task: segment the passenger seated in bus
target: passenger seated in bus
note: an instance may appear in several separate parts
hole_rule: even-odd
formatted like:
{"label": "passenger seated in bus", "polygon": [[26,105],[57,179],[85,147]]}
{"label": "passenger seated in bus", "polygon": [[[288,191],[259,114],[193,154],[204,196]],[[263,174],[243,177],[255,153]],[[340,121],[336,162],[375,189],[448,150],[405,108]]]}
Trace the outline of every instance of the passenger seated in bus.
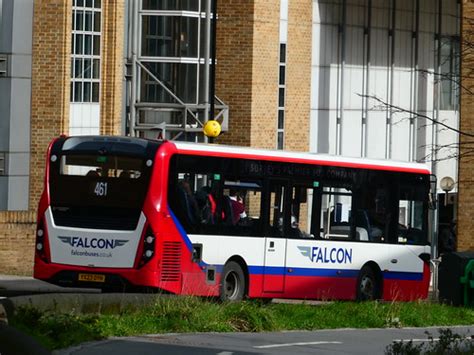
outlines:
{"label": "passenger seated in bus", "polygon": [[186,216],[187,221],[193,225],[197,223],[198,217],[197,213],[198,207],[196,200],[193,195],[191,189],[189,182],[185,180],[181,180],[178,184],[178,195],[180,199],[180,204],[183,209]]}
{"label": "passenger seated in bus", "polygon": [[209,186],[203,186],[200,190],[196,192],[196,199],[200,213],[200,222],[203,224],[214,224],[215,222],[216,208],[216,204],[215,199]]}
{"label": "passenger seated in bus", "polygon": [[243,200],[242,193],[234,189],[230,189],[229,193],[229,197],[232,211],[232,224],[235,225],[239,222],[239,220],[243,219],[247,217],[245,210],[245,206]]}

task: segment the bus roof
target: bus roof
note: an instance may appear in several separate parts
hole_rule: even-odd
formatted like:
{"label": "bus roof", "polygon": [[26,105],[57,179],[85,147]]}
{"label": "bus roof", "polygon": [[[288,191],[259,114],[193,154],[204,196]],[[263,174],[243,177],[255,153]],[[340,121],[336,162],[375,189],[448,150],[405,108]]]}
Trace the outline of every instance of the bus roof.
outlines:
{"label": "bus roof", "polygon": [[426,164],[399,161],[376,159],[347,157],[324,154],[297,152],[292,152],[280,150],[260,149],[247,147],[231,146],[215,144],[194,143],[184,142],[172,141],[179,153],[184,154],[236,158],[245,158],[247,159],[310,164],[355,168],[377,170],[406,172],[424,174],[430,174],[430,170]]}

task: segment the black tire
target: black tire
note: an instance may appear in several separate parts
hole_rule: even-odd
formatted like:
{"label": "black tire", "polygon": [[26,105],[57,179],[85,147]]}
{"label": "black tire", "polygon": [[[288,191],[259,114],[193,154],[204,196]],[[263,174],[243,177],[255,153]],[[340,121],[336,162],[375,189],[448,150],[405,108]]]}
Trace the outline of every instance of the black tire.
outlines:
{"label": "black tire", "polygon": [[358,301],[366,301],[375,300],[380,298],[380,283],[378,278],[375,272],[372,267],[365,265],[361,270],[358,277],[357,282],[357,289],[356,296]]}
{"label": "black tire", "polygon": [[244,273],[240,265],[233,261],[229,261],[225,266],[221,277],[220,292],[220,297],[221,301],[239,301],[243,299],[245,295],[246,287],[246,282]]}

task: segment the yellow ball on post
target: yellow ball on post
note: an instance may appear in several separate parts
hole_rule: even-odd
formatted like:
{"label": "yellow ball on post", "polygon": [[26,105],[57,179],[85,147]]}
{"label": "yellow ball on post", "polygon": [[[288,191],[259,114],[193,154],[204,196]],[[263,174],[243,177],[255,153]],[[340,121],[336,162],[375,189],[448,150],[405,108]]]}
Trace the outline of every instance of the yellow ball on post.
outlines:
{"label": "yellow ball on post", "polygon": [[208,120],[204,126],[203,129],[204,134],[208,137],[218,137],[221,132],[221,126],[219,122],[215,120]]}

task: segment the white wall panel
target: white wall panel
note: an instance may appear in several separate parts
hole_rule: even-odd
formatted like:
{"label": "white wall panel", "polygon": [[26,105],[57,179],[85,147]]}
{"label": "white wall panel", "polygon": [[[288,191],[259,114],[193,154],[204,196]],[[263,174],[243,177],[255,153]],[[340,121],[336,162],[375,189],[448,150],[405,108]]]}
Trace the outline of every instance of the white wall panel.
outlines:
{"label": "white wall panel", "polygon": [[388,62],[388,37],[386,29],[372,29],[371,34],[371,38],[370,43],[371,49],[370,58],[371,66],[380,67],[386,67]]}
{"label": "white wall panel", "polygon": [[459,29],[459,21],[457,17],[458,7],[456,1],[442,1],[442,9],[443,13],[442,20],[442,32],[451,35],[458,35]]}
{"label": "white wall panel", "polygon": [[420,32],[434,33],[436,29],[436,21],[437,23],[436,14],[437,8],[436,1],[432,0],[420,0]]}
{"label": "white wall panel", "polygon": [[386,120],[386,111],[369,111],[367,121],[367,157],[372,158],[376,158],[385,159],[385,142]]}
{"label": "white wall panel", "polygon": [[365,2],[352,2],[352,3],[348,1],[347,4],[347,12],[346,16],[347,20],[347,25],[352,26],[360,26],[360,27],[364,26],[365,15],[367,11],[365,4]]}
{"label": "white wall panel", "polygon": [[321,27],[319,24],[313,23],[312,28],[312,56],[311,60],[312,66],[316,66],[321,64],[321,52],[323,48],[322,43],[323,43],[325,39],[321,37]]}
{"label": "white wall panel", "polygon": [[388,9],[390,2],[386,0],[373,0],[372,2],[373,6],[372,13],[373,18],[372,19],[372,24],[373,28],[388,28],[389,22],[389,18]]}
{"label": "white wall panel", "polygon": [[362,66],[347,66],[345,72],[344,96],[344,110],[362,110],[363,98],[358,95],[364,94],[362,83],[363,85],[364,74]]}
{"label": "white wall panel", "polygon": [[405,113],[395,113],[392,115],[391,136],[391,159],[396,160],[406,161],[410,160],[409,153],[409,125],[410,127],[409,119],[409,115]]}
{"label": "white wall panel", "polygon": [[98,134],[100,134],[100,105],[97,103],[70,103],[70,135]]}
{"label": "white wall panel", "polygon": [[[386,102],[388,101],[387,82],[388,68],[380,67],[371,67],[369,81],[369,95],[375,96]],[[376,102],[372,102],[370,106],[378,104]]]}
{"label": "white wall panel", "polygon": [[394,69],[393,78],[393,99],[392,104],[396,106],[406,110],[410,110],[411,92],[410,82],[411,78],[411,73],[409,68],[402,68],[398,67]]}
{"label": "white wall panel", "polygon": [[357,157],[361,157],[361,140],[362,138],[361,133],[362,125],[361,112],[359,111],[345,110],[344,115],[342,122],[341,134],[342,146],[341,155],[348,156]]}
{"label": "white wall panel", "polygon": [[337,27],[332,25],[321,25],[321,44],[322,46],[320,54],[321,60],[321,65],[329,65],[333,63],[338,63],[338,58],[339,50],[338,52],[339,40],[339,36]]}
{"label": "white wall panel", "polygon": [[396,3],[397,8],[395,14],[395,27],[399,30],[407,30],[412,31],[412,9],[414,0],[398,0]]}

